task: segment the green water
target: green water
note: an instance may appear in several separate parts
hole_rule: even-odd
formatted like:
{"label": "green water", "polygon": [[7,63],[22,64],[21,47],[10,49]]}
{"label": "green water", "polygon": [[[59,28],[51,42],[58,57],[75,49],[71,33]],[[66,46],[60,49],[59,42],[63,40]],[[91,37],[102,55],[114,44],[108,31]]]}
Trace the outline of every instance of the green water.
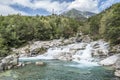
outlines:
{"label": "green water", "polygon": [[56,60],[48,60],[50,61],[45,60],[44,62],[48,63],[45,65],[47,66],[37,66],[33,64],[27,65],[26,66],[21,68],[8,71],[1,73],[0,74],[0,80],[120,80],[120,79],[119,79],[114,76],[113,75],[113,70],[112,70],[109,68],[102,67],[98,66],[94,67],[87,67],[77,63],[73,62],[68,62]]}

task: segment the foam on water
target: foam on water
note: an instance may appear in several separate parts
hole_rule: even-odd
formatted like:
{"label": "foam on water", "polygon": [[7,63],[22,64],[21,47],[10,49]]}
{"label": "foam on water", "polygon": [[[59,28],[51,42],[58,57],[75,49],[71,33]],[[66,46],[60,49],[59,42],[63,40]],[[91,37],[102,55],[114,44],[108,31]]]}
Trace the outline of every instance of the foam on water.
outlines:
{"label": "foam on water", "polygon": [[[78,66],[99,66],[95,58],[92,57],[92,50],[94,50],[93,46],[92,45],[96,43],[98,43],[100,47],[99,47],[103,52],[107,53],[108,49],[107,49],[108,47],[105,42],[99,41],[94,41],[96,42],[86,43],[75,43],[64,46],[62,46],[50,48],[48,50],[45,54],[34,57],[23,58],[25,57],[20,58],[20,60],[32,60],[47,59],[60,59],[62,57],[66,59],[69,57],[67,56],[71,56],[72,60],[73,61],[77,62],[81,65]],[[73,50],[76,49],[76,52],[75,53],[71,53],[71,50]],[[83,46],[85,46],[84,48],[83,50]]]}

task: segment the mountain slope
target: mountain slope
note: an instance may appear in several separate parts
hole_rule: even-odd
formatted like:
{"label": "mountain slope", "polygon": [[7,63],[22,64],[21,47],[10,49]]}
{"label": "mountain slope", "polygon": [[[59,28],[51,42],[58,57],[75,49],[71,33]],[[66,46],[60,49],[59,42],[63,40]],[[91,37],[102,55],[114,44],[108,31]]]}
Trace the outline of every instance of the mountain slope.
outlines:
{"label": "mountain slope", "polygon": [[88,29],[91,35],[95,36],[93,37],[97,36],[95,37],[100,37],[105,39],[109,41],[114,44],[120,44],[120,3],[116,3],[118,4],[115,4],[101,13],[88,19],[88,23],[89,27]]}
{"label": "mountain slope", "polygon": [[89,12],[86,11],[86,12],[79,11],[75,9],[72,9],[68,11],[61,14],[61,15],[72,18],[80,20],[86,20],[87,18],[92,16],[96,14],[95,13]]}

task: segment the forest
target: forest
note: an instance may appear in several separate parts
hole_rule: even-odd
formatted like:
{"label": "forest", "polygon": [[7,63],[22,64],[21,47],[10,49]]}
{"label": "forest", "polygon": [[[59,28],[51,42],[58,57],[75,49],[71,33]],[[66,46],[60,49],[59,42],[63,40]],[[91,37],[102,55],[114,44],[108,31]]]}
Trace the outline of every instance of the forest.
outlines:
{"label": "forest", "polygon": [[105,39],[105,40],[110,42],[112,46],[113,45],[120,44],[120,3],[116,3],[118,4],[115,4],[109,8],[99,14],[96,15],[92,17],[87,20],[87,25],[85,24],[86,26],[84,27],[87,27],[86,32],[87,32],[92,36],[93,36],[94,39],[98,39],[102,38],[100,39]]}
{"label": "forest", "polygon": [[9,54],[10,54],[10,49],[13,48],[17,48],[23,45],[29,41],[45,40],[49,40],[63,38],[68,38],[76,35],[77,32],[80,25],[82,25],[83,24],[79,21],[69,18],[68,18],[61,16],[54,15],[48,16],[38,16],[40,15],[32,16],[23,16],[19,14],[15,15],[1,16],[0,17],[0,56],[5,56]]}

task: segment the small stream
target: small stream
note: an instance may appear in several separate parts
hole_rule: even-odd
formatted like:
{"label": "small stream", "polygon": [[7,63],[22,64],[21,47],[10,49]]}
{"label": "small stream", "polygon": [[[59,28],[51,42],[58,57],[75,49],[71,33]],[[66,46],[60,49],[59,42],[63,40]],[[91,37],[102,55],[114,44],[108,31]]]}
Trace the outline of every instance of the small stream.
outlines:
{"label": "small stream", "polygon": [[94,66],[87,67],[86,65],[79,64],[75,62],[64,61],[56,60],[41,60],[46,63],[46,66],[37,66],[34,64],[27,65],[24,67],[17,69],[15,69],[8,71],[5,72],[0,74],[0,80],[120,80],[120,79],[118,79],[114,76],[113,71],[112,69],[108,67]]}

